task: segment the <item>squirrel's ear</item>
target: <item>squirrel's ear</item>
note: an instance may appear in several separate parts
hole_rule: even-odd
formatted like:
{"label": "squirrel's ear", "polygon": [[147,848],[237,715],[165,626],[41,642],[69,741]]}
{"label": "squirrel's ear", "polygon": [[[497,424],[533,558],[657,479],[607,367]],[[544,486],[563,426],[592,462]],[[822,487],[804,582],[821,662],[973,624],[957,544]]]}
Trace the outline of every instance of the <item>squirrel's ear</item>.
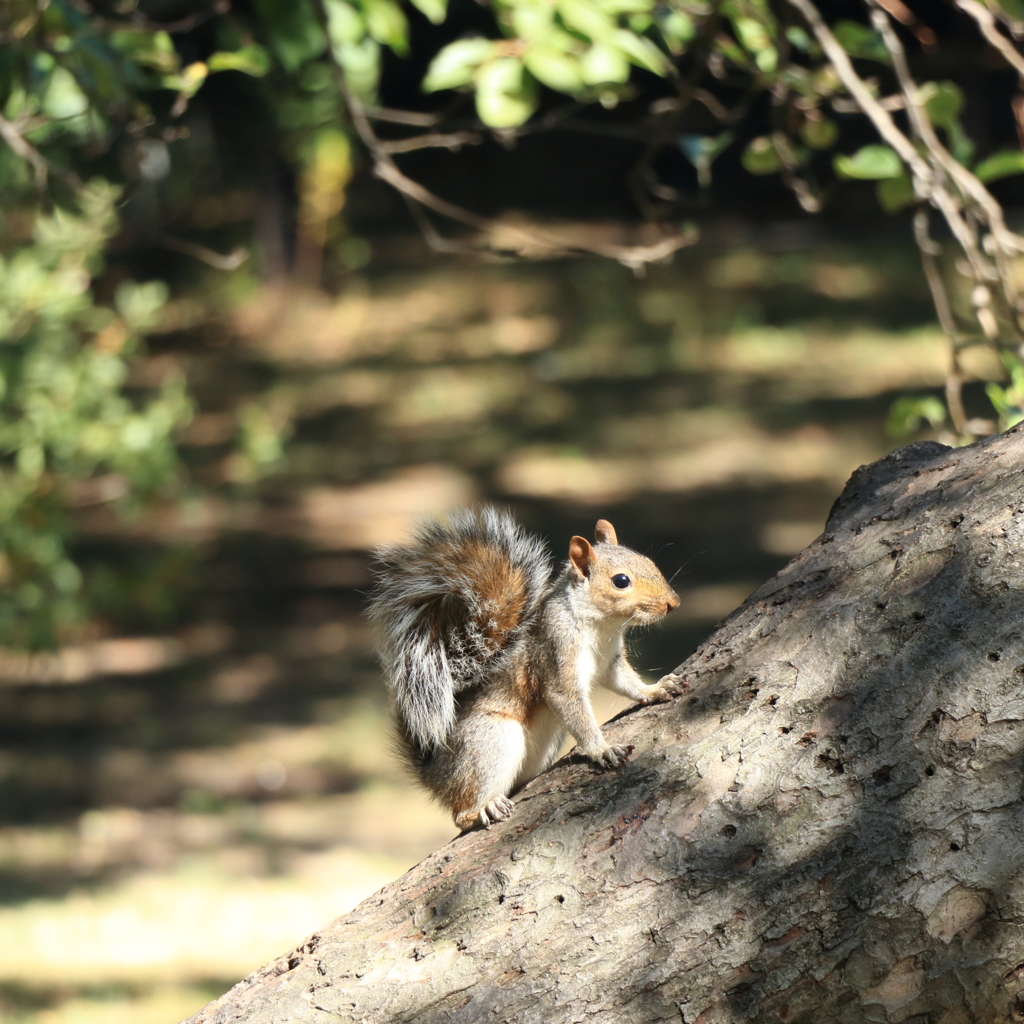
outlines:
{"label": "squirrel's ear", "polygon": [[598,543],[605,543],[613,545],[618,545],[616,532],[612,524],[606,520],[601,519],[597,521],[595,529],[595,538]]}
{"label": "squirrel's ear", "polygon": [[569,559],[574,574],[580,581],[590,575],[590,569],[594,554],[592,546],[584,537],[575,536],[570,539],[569,550]]}

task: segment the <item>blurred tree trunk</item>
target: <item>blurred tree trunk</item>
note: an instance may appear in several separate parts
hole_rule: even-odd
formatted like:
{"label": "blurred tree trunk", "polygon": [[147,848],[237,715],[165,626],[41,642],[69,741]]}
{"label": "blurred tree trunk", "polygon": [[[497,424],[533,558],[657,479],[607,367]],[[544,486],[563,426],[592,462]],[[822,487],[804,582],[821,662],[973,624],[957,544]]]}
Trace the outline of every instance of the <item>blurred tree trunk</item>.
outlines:
{"label": "blurred tree trunk", "polygon": [[957,451],[931,442],[915,444],[853,474],[821,537],[751,597],[676,671],[688,686],[675,703],[628,712],[608,728],[615,741],[637,745],[631,764],[610,774],[569,758],[526,787],[509,822],[460,838],[192,1018],[192,1024],[286,1022],[521,1022],[698,1022],[1010,1021],[1024,1019],[1024,475],[1024,433],[1020,428]]}

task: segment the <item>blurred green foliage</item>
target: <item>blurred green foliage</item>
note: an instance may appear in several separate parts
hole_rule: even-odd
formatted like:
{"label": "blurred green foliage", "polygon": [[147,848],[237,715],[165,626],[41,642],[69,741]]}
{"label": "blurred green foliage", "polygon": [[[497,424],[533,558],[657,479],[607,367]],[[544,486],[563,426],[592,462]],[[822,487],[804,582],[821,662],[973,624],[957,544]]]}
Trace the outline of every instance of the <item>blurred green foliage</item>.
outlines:
{"label": "blurred green foliage", "polygon": [[936,396],[927,395],[919,397],[903,397],[896,400],[891,407],[887,423],[887,431],[893,438],[904,438],[912,434],[926,423],[936,430],[941,429],[946,421],[947,414],[944,402]]}
{"label": "blurred green foliage", "polygon": [[1009,376],[1009,383],[1003,387],[991,381],[986,388],[986,392],[999,418],[999,428],[1004,431],[1024,420],[1024,364],[1018,354],[1004,352],[1002,357]]}
{"label": "blurred green foliage", "polygon": [[[192,409],[181,379],[170,377],[155,395],[128,391],[128,366],[168,292],[163,282],[121,283],[111,305],[96,303],[94,284],[105,247],[117,229],[116,196],[124,186],[139,203],[162,187],[167,202],[181,209],[203,198],[193,156],[185,145],[189,107],[214,75],[247,75],[253,106],[238,112],[239,123],[275,119],[265,136],[293,168],[296,265],[315,278],[329,242],[349,269],[365,264],[368,251],[342,227],[347,187],[358,162],[347,108],[354,99],[372,107],[379,101],[382,78],[397,61],[412,60],[422,93],[466,93],[483,128],[513,133],[553,99],[571,112],[588,103],[611,109],[646,92],[658,97],[648,113],[668,118],[660,145],[673,145],[695,167],[700,188],[710,186],[713,165],[730,147],[742,145],[741,165],[752,175],[781,174],[807,210],[816,210],[844,179],[873,180],[882,209],[890,213],[922,201],[899,155],[882,142],[864,143],[863,122],[835,116],[853,102],[816,39],[788,4],[750,0],[494,0],[469,31],[444,0],[257,0],[234,9],[205,0],[180,2],[174,23],[157,20],[161,7],[142,0],[9,0],[0,6],[0,201],[6,211],[0,265],[0,397],[3,491],[0,501],[0,642],[39,643],[82,614],[80,571],[66,553],[75,483],[105,475],[117,480],[123,507],[175,486],[179,473],[173,437]],[[916,82],[916,103],[956,160],[987,182],[1024,172],[1024,156],[1017,150],[989,151],[981,160],[963,122],[966,96],[954,81]],[[228,461],[226,480],[247,485],[281,465],[289,414],[253,404],[237,411],[239,449]],[[878,97],[894,86],[891,53],[864,10],[864,19],[832,18],[832,31],[845,52],[866,65],[865,80]],[[701,81],[709,85],[702,101],[720,124],[714,131],[670,126],[673,114],[691,102]],[[1002,423],[1011,422],[1020,392],[1014,363],[1009,385],[987,391]],[[937,406],[915,400],[893,409],[893,423],[938,422]],[[998,15],[1009,28],[1024,29],[1020,11],[1003,3]]]}
{"label": "blurred green foliage", "polygon": [[106,493],[123,504],[173,487],[178,475],[173,431],[192,417],[182,378],[171,373],[156,393],[135,401],[125,391],[129,360],[166,299],[167,289],[163,282],[121,283],[112,308],[96,303],[91,288],[93,277],[102,267],[102,250],[116,227],[115,203],[119,191],[100,179],[77,190],[78,212],[58,208],[50,215],[37,214],[30,240],[0,244],[0,572],[0,637],[29,645],[47,641],[56,627],[81,617],[81,573],[65,551],[69,522],[65,508],[76,501],[76,484],[102,474]]}

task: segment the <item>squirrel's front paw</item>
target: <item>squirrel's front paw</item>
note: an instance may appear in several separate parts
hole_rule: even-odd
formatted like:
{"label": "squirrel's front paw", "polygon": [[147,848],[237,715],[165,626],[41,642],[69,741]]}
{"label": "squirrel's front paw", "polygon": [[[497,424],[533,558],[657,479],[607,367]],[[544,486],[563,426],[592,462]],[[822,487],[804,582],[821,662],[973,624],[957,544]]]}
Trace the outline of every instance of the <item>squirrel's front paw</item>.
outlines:
{"label": "squirrel's front paw", "polygon": [[669,701],[680,694],[684,686],[681,680],[670,674],[655,684],[645,687],[639,699],[640,703],[645,704]]}
{"label": "squirrel's front paw", "polygon": [[608,769],[618,768],[626,762],[633,751],[633,745],[609,745],[601,751],[589,755],[594,762],[600,767]]}

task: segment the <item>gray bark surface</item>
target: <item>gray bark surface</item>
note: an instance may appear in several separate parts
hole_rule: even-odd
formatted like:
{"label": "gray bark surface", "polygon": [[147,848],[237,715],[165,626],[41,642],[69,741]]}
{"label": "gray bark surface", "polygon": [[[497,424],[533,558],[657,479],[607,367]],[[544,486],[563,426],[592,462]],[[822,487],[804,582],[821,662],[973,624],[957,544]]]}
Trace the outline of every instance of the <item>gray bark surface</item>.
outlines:
{"label": "gray bark surface", "polygon": [[953,1024],[1024,1019],[1024,433],[1018,428],[961,450],[920,442],[854,473],[820,537],[750,598],[676,671],[687,687],[673,703],[628,711],[608,727],[610,741],[637,746],[629,765],[608,774],[569,757],[520,793],[511,819],[486,831],[464,835],[193,1017],[190,1024],[371,1022],[593,1024],[912,1021]]}

